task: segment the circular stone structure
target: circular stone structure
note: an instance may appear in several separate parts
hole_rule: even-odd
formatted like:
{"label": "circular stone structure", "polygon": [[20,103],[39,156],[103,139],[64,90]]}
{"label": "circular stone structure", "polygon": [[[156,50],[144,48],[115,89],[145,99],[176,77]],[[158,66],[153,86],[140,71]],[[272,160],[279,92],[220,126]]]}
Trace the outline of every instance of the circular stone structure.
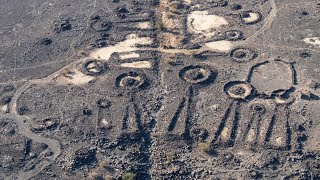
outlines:
{"label": "circular stone structure", "polygon": [[235,41],[243,39],[243,35],[242,31],[238,30],[228,30],[230,31],[226,31],[224,34],[224,35],[226,38],[226,40],[233,41]]}
{"label": "circular stone structure", "polygon": [[263,114],[266,112],[266,108],[263,104],[259,103],[253,103],[255,104],[251,104],[250,109],[254,112],[262,115]]}
{"label": "circular stone structure", "polygon": [[275,103],[279,105],[288,105],[292,104],[295,100],[296,99],[292,96],[287,97],[287,98],[279,96],[276,96],[274,99]]}
{"label": "circular stone structure", "polygon": [[252,93],[252,89],[251,85],[246,82],[242,81],[231,81],[233,82],[229,82],[224,86],[224,90],[227,95],[231,98],[234,99],[245,99]]}
{"label": "circular stone structure", "polygon": [[254,11],[248,10],[250,11],[245,11],[241,12],[240,16],[241,20],[242,23],[245,24],[249,24],[247,25],[254,24],[255,24],[261,21],[262,17],[261,13],[256,11]]}
{"label": "circular stone structure", "polygon": [[82,72],[87,75],[91,76],[95,76],[100,75],[105,71],[107,67],[106,64],[101,61],[92,59],[88,59],[90,60],[86,60],[82,65]]}
{"label": "circular stone structure", "polygon": [[129,90],[140,89],[145,85],[147,84],[147,78],[145,74],[138,72],[130,71],[132,72],[124,73],[120,75],[116,78],[116,86],[122,88]]}
{"label": "circular stone structure", "polygon": [[238,47],[233,49],[232,49],[230,53],[230,55],[231,59],[239,63],[247,62],[252,60],[256,58],[257,57],[257,53],[253,50],[249,48]]}
{"label": "circular stone structure", "polygon": [[187,66],[182,69],[179,73],[179,77],[183,80],[189,83],[194,84],[205,83],[209,81],[209,79],[215,78],[216,74],[209,68],[204,66],[198,65],[194,65],[196,66],[190,65],[192,66]]}

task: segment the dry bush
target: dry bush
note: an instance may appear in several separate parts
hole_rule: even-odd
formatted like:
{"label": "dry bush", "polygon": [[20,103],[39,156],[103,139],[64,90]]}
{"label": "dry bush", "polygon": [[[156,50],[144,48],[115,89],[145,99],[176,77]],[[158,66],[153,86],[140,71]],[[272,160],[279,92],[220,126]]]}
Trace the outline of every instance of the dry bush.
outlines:
{"label": "dry bush", "polygon": [[136,174],[131,172],[125,172],[122,176],[122,180],[135,180],[136,178]]}
{"label": "dry bush", "polygon": [[200,142],[199,144],[198,142],[198,149],[203,152],[208,153],[210,152],[210,145],[208,143],[204,142]]}

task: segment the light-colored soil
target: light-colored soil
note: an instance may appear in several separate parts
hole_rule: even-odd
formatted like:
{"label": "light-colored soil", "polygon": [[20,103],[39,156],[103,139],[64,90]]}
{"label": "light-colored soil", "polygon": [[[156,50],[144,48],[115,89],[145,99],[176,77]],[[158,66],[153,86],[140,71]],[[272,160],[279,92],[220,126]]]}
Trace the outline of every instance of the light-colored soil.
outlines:
{"label": "light-colored soil", "polygon": [[152,64],[148,61],[139,61],[137,62],[127,63],[123,63],[122,62],[121,67],[130,68],[148,68],[146,69],[152,68]]}
{"label": "light-colored soil", "polygon": [[206,11],[194,11],[189,14],[187,18],[187,23],[188,31],[191,33],[201,34],[208,35],[214,35],[216,29],[224,25],[228,25],[228,24],[227,20],[223,17],[215,15],[210,14]]}

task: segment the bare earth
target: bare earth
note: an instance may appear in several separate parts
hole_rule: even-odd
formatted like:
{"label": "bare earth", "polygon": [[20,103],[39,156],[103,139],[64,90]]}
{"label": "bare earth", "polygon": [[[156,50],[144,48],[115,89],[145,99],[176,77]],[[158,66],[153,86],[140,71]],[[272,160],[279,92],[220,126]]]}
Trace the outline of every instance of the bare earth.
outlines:
{"label": "bare earth", "polygon": [[209,180],[213,179],[230,180],[262,179],[307,180],[320,179],[320,1],[316,0],[85,0],[0,0],[0,180],[95,179],[145,180],[190,179]]}

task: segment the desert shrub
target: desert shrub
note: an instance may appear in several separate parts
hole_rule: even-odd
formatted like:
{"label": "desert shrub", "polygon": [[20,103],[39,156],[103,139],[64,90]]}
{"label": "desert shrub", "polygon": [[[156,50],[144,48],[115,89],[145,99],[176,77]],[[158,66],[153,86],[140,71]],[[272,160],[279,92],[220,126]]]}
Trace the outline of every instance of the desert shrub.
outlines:
{"label": "desert shrub", "polygon": [[198,142],[198,149],[203,152],[208,153],[210,152],[210,145],[208,143],[204,142],[200,142],[199,144]]}
{"label": "desert shrub", "polygon": [[136,176],[136,174],[131,172],[125,172],[122,176],[122,180],[135,180]]}

